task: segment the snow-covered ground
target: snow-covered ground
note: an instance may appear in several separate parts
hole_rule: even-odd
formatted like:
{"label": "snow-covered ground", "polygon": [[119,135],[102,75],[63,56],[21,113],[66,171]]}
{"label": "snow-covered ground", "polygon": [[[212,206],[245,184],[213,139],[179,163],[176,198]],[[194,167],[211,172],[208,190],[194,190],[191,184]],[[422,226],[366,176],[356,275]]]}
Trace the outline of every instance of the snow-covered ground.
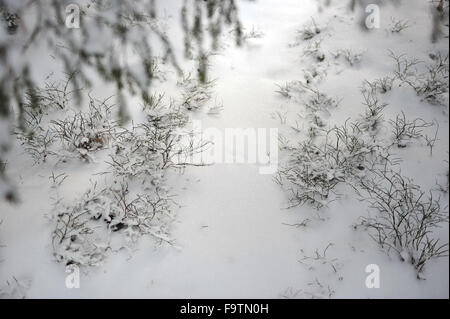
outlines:
{"label": "snow-covered ground", "polygon": [[[0,203],[0,287],[7,297],[46,298],[299,298],[449,298],[449,260],[445,257],[429,260],[422,275],[426,280],[418,280],[414,267],[393,253],[389,255],[370,237],[367,230],[354,227],[360,217],[368,214],[367,202],[361,201],[352,190],[340,185],[343,197],[318,210],[306,204],[289,209],[288,192],[275,182],[275,175],[261,175],[257,164],[218,164],[202,167],[188,167],[182,172],[172,172],[169,179],[177,204],[171,234],[174,245],[158,244],[144,236],[132,249],[112,253],[99,267],[81,267],[80,289],[67,289],[65,264],[55,262],[52,253],[51,234],[55,223],[48,218],[56,195],[49,178],[52,173],[68,175],[58,191],[68,201],[77,199],[88,188],[90,179],[103,179],[95,174],[104,171],[106,165],[99,154],[91,164],[73,163],[56,167],[46,164],[35,165],[17,142],[7,158],[8,173],[16,184],[21,200],[19,204]],[[278,85],[304,80],[307,72],[313,68],[321,72],[322,80],[312,79],[315,87],[341,103],[327,115],[327,126],[342,125],[349,118],[354,119],[364,113],[362,88],[364,80],[371,81],[392,74],[396,67],[388,51],[429,62],[429,54],[439,52],[448,56],[448,36],[435,43],[431,42],[431,15],[428,0],[405,0],[396,5],[380,5],[381,28],[368,31],[361,27],[361,15],[350,11],[347,1],[331,1],[327,7],[314,0],[259,0],[255,2],[238,2],[240,17],[247,32],[253,30],[262,36],[247,39],[242,47],[234,47],[232,35],[224,34],[217,54],[211,58],[210,77],[215,79],[214,98],[224,104],[218,115],[209,115],[203,110],[192,115],[205,128],[278,128],[280,133],[293,143],[301,142],[304,137],[289,126],[307,127],[306,113],[303,100],[287,99],[277,93]],[[387,122],[403,111],[409,119],[420,118],[427,122],[437,121],[439,125],[438,138],[432,154],[424,141],[416,141],[396,154],[403,159],[402,172],[427,191],[438,182],[445,184],[448,168],[448,105],[431,105],[407,85],[395,86],[381,98],[387,103],[383,116]],[[315,40],[300,39],[297,31],[313,22],[320,28],[320,51],[325,57],[323,61],[315,61],[317,52],[305,55],[305,48]],[[181,39],[176,6],[171,1],[167,6],[169,33]],[[377,264],[380,270],[380,288],[366,288],[366,265]],[[155,83],[154,89],[176,95],[176,75],[169,73],[167,82]],[[362,56],[353,65],[335,54],[347,49]],[[408,27],[400,32],[391,32],[392,18],[408,22]],[[448,223],[444,223],[434,234],[448,242]],[[140,112],[131,99],[128,104],[135,119],[139,118]],[[107,89],[100,87],[93,94],[108,97]],[[442,192],[441,206],[448,204],[448,193]],[[425,129],[427,134],[434,135],[431,127]],[[287,155],[280,151],[280,163]]]}

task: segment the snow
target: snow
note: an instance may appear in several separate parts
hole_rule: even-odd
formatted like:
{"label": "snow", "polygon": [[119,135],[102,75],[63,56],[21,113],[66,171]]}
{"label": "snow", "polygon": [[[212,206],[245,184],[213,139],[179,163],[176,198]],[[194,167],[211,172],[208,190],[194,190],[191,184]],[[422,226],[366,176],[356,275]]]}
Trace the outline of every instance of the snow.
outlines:
{"label": "snow", "polygon": [[[173,171],[168,178],[168,183],[176,195],[175,217],[170,234],[164,241],[174,240],[173,245],[162,244],[145,236],[132,248],[111,253],[100,267],[82,267],[79,289],[66,289],[65,265],[54,261],[51,239],[54,224],[51,219],[52,205],[57,197],[48,176],[64,173],[68,176],[58,189],[59,195],[68,203],[82,196],[92,180],[108,180],[98,174],[108,168],[99,154],[91,164],[72,162],[54,167],[47,163],[36,166],[16,142],[7,155],[8,175],[16,185],[21,201],[17,205],[0,201],[0,287],[5,297],[50,298],[374,298],[449,298],[449,257],[432,260],[427,264],[423,280],[417,280],[415,269],[393,254],[388,256],[362,229],[353,229],[360,216],[367,216],[368,209],[346,185],[340,186],[343,197],[319,211],[307,205],[288,209],[288,193],[274,181],[274,175],[260,174],[259,164],[218,164],[202,167],[188,167],[182,172]],[[427,1],[413,0],[398,6],[387,4],[381,7],[381,29],[368,32],[361,29],[358,14],[349,12],[343,1],[333,1],[319,13],[319,1],[277,0],[260,0],[256,2],[238,1],[240,17],[247,31],[257,30],[263,35],[249,39],[240,47],[235,47],[231,36],[225,35],[221,51],[211,59],[210,79],[215,79],[211,104],[217,99],[223,106],[219,114],[210,115],[205,107],[191,115],[193,119],[200,120],[203,128],[215,128],[222,132],[229,128],[276,128],[294,143],[299,141],[288,125],[294,125],[298,112],[305,116],[304,93],[289,101],[276,93],[279,85],[304,80],[304,73],[315,66],[308,55],[304,55],[304,40],[296,39],[298,29],[314,20],[319,27],[326,26],[321,35],[321,49],[325,56],[323,81],[317,80],[316,86],[327,95],[329,127],[359,117],[364,111],[360,90],[364,80],[373,80],[391,73],[395,65],[389,57],[388,49],[427,61],[430,52],[440,51],[448,55],[448,37],[434,44],[430,42],[431,19]],[[400,168],[426,191],[446,176],[448,165],[448,106],[431,105],[405,85],[382,95],[388,104],[384,116],[390,120],[403,110],[408,118],[439,122],[438,140],[432,156],[425,144],[415,142],[398,152],[405,161]],[[169,0],[165,6],[170,24],[167,32],[180,39],[176,4]],[[366,284],[366,265],[379,265],[381,277],[380,289],[367,289]],[[180,95],[175,72],[168,74],[168,81],[153,82],[155,91],[167,92]],[[410,27],[397,34],[386,31],[392,16],[410,21]],[[131,97],[127,102],[134,120],[139,121],[141,107]],[[448,241],[448,222],[436,231],[438,236]],[[108,87],[99,87],[96,95],[109,96]],[[287,125],[282,123],[275,113],[286,114]],[[349,60],[332,57],[349,53]],[[448,193],[443,195],[442,202],[448,204]],[[328,171],[330,179],[340,171]],[[177,52],[182,57],[182,40]]]}

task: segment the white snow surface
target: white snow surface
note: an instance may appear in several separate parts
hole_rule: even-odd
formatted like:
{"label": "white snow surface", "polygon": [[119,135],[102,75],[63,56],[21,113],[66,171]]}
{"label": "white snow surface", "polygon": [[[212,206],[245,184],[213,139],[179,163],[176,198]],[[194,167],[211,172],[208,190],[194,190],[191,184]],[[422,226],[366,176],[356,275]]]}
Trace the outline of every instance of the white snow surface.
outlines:
{"label": "white snow surface", "polygon": [[[323,297],[344,298],[449,298],[449,257],[432,260],[427,264],[423,280],[418,280],[412,266],[402,262],[393,254],[389,256],[369,237],[366,231],[352,229],[359,217],[367,214],[367,204],[358,201],[352,192],[318,213],[307,205],[288,209],[287,194],[273,179],[272,175],[259,175],[257,164],[220,164],[204,167],[189,167],[182,173],[173,172],[169,178],[180,207],[175,207],[176,219],[172,226],[172,236],[176,242],[175,246],[155,244],[153,240],[143,237],[134,249],[111,254],[102,266],[81,270],[80,289],[68,289],[65,284],[66,274],[64,265],[53,261],[51,242],[52,223],[45,217],[51,212],[52,192],[49,177],[52,171],[69,175],[61,190],[65,200],[77,198],[84,192],[94,174],[102,171],[105,165],[101,159],[89,164],[72,164],[56,168],[43,164],[35,166],[17,143],[7,157],[8,174],[16,184],[21,200],[18,204],[0,203],[0,289],[16,279],[27,287],[23,295],[27,298],[300,298]],[[341,61],[331,61],[326,78],[318,87],[329,95],[341,100],[339,107],[331,113],[330,123],[340,123],[363,112],[360,88],[364,79],[372,80],[392,72],[394,66],[387,50],[426,60],[429,53],[438,50],[448,55],[448,37],[433,45],[430,41],[431,20],[428,1],[420,0],[403,1],[399,6],[386,5],[381,7],[381,28],[367,33],[359,27],[359,16],[347,12],[347,1],[331,1],[331,5],[319,11],[318,0],[259,0],[255,2],[238,1],[240,17],[247,31],[253,28],[264,33],[263,37],[249,40],[240,48],[235,47],[231,36],[226,36],[219,55],[212,57],[210,76],[217,79],[213,94],[225,106],[218,115],[211,116],[204,112],[197,113],[192,117],[202,120],[202,127],[229,128],[284,128],[273,115],[277,111],[293,119],[302,109],[276,95],[277,85],[303,78],[304,71],[311,66],[309,60],[302,57],[303,44],[288,46],[296,39],[296,31],[313,17],[317,24],[326,26],[322,48],[328,54],[344,48],[364,52],[360,62],[352,68]],[[432,157],[424,145],[414,145],[402,151],[406,160],[401,171],[425,189],[432,187],[437,177],[445,175],[448,168],[448,106],[432,106],[418,97],[413,90],[403,87],[390,91],[385,116],[391,118],[402,111],[410,118],[440,121],[439,140]],[[182,39],[176,5],[170,0],[166,9],[169,20],[169,32],[181,45]],[[379,289],[366,289],[366,267],[369,263],[380,266],[381,285]],[[386,32],[392,17],[409,20],[410,26],[399,34]],[[314,256],[316,250],[323,252],[327,247],[326,256],[337,269],[336,273],[330,264],[312,260],[301,261],[304,256]],[[127,102],[133,117],[138,118],[140,112],[131,99]],[[155,83],[155,90],[175,90],[169,83]],[[448,240],[448,225],[442,225],[439,236]],[[108,88],[99,86],[95,94],[108,97]],[[307,227],[289,226],[311,218]],[[443,200],[448,204],[448,193]],[[55,66],[49,65],[46,73]]]}

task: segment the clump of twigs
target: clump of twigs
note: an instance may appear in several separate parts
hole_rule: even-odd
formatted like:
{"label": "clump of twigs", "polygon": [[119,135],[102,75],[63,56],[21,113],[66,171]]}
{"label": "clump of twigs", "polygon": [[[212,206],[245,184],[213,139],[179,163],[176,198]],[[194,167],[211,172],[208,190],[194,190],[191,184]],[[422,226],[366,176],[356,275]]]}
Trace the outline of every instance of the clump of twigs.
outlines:
{"label": "clump of twigs", "polygon": [[43,88],[35,87],[30,88],[25,94],[23,105],[20,115],[22,125],[15,130],[15,134],[26,150],[29,153],[36,163],[45,162],[49,156],[56,155],[51,147],[55,140],[55,135],[53,131],[49,129],[49,125],[47,118],[50,113],[66,110],[69,103],[80,91],[72,88],[72,81],[75,73],[66,75],[64,81],[51,82],[47,82]]}
{"label": "clump of twigs", "polygon": [[18,139],[36,163],[45,162],[50,158],[54,158],[60,161],[66,161],[70,158],[79,158],[85,161],[92,161],[91,154],[96,151],[108,147],[108,142],[116,124],[112,117],[112,105],[107,104],[109,99],[99,101],[88,95],[88,105],[86,111],[81,110],[74,112],[70,115],[66,115],[70,103],[74,96],[80,94],[80,90],[71,89],[73,74],[67,76],[66,81],[47,83],[43,89],[37,88],[28,91],[26,102],[23,108],[23,119],[24,127],[18,127],[14,132]]}
{"label": "clump of twigs", "polygon": [[395,78],[390,76],[386,76],[375,80],[371,82],[366,80],[364,83],[365,88],[364,89],[370,92],[377,92],[383,94],[384,94],[392,90],[394,84]]}
{"label": "clump of twigs", "polygon": [[[314,84],[318,84],[323,81],[326,77],[327,73],[327,66],[323,64],[320,63],[315,65],[311,65],[306,69],[304,71],[304,76],[303,76],[305,81],[307,85]],[[321,62],[319,58],[319,62]]]}
{"label": "clump of twigs", "polygon": [[321,28],[318,26],[314,19],[311,19],[311,21],[303,26],[302,28],[297,31],[298,37],[298,39],[305,41],[311,40],[312,39],[321,34],[322,32]]}
{"label": "clump of twigs", "polygon": [[61,120],[52,120],[49,128],[52,135],[60,142],[62,149],[67,151],[70,154],[74,154],[81,159],[87,161],[92,161],[91,154],[94,152],[108,147],[116,124],[112,119],[111,110],[113,106],[107,105],[107,101],[103,101],[97,106],[94,99],[90,98],[88,112],[77,112],[71,116],[65,118]]}
{"label": "clump of twigs", "polygon": [[95,221],[96,216],[103,213],[106,206],[107,198],[101,193],[97,193],[94,188],[84,194],[83,198],[72,206],[67,206],[57,203],[54,208],[56,215],[56,225],[52,235],[53,251],[56,260],[68,264],[76,264],[88,266],[94,266],[99,265],[104,259],[109,246],[107,241],[106,244],[99,234],[97,226],[90,223],[91,220]]}
{"label": "clump of twigs", "polygon": [[121,129],[116,132],[114,136],[114,146],[108,162],[114,175],[131,179],[139,178],[146,182],[150,181],[153,184],[164,175],[162,171],[170,168],[183,168],[188,165],[201,165],[201,163],[193,163],[191,160],[195,153],[201,153],[208,144],[207,142],[197,141],[193,138],[191,133],[186,127],[189,121],[188,116],[172,103],[168,105],[162,104],[155,107],[146,108],[146,121],[134,126],[130,129]]}
{"label": "clump of twigs", "polygon": [[[344,125],[328,128],[322,116],[330,115],[330,110],[337,108],[339,104],[339,100],[329,97],[320,91],[298,81],[288,83],[279,93],[285,96],[292,95],[291,91],[307,96],[305,103],[306,117],[309,121],[306,140],[294,146],[285,146],[289,153],[286,163],[279,170],[277,182],[287,188],[290,194],[290,207],[306,204],[310,204],[317,209],[327,206],[330,202],[340,197],[336,190],[337,185],[351,181],[353,177],[363,173],[368,168],[385,163],[390,161],[389,145],[376,138],[377,131],[383,121],[382,112],[386,105],[380,102],[374,92],[364,92],[366,111],[359,119],[352,121],[347,121]],[[300,128],[294,129],[300,133]]]}
{"label": "clump of twigs", "polygon": [[69,74],[66,74],[64,79],[61,81],[50,81],[46,82],[44,88],[34,88],[26,93],[26,104],[23,106],[28,110],[33,110],[40,113],[48,109],[53,110],[61,109],[62,110],[67,109],[72,99],[81,93],[81,89],[73,89],[73,80],[76,75],[76,71]]}
{"label": "clump of twigs", "polygon": [[[438,53],[429,54],[430,62],[426,63],[403,55],[397,56],[391,52],[390,56],[396,63],[395,73],[370,81],[365,81],[362,88],[364,111],[357,119],[348,120],[342,125],[336,125],[330,128],[324,116],[340,102],[310,87],[319,77],[319,72],[303,81],[292,81],[279,86],[278,94],[305,107],[305,113],[298,116],[310,122],[307,130],[296,121],[296,126],[291,126],[296,133],[306,132],[306,139],[297,144],[291,144],[287,138],[280,137],[281,147],[288,155],[281,165],[275,180],[289,193],[289,208],[307,204],[319,210],[341,197],[339,185],[351,187],[362,200],[370,204],[371,209],[376,213],[374,217],[362,217],[362,224],[368,228],[372,237],[388,252],[392,250],[396,251],[402,260],[409,262],[416,267],[419,279],[428,260],[448,255],[448,243],[443,244],[434,235],[437,228],[448,222],[448,215],[434,189],[427,194],[405,177],[396,171],[401,159],[396,157],[400,148],[405,148],[414,140],[422,139],[429,149],[431,156],[438,140],[439,122],[429,123],[422,119],[407,119],[403,112],[392,119],[385,119],[384,109],[389,105],[381,98],[395,87],[405,84],[430,103],[445,105],[448,100],[448,57]],[[351,66],[356,66],[361,60],[363,51],[339,50],[333,55],[337,59],[342,58]],[[308,39],[304,54],[317,58],[320,54],[320,40],[310,34],[306,33]],[[392,33],[399,33],[408,26],[406,21],[398,21],[392,27]],[[311,284],[326,295],[333,292],[317,280]],[[308,219],[290,226],[306,227]],[[323,256],[316,252],[316,259],[327,263]],[[323,59],[317,59],[315,66],[324,66]],[[287,123],[286,116],[278,115],[283,125]],[[438,184],[439,191],[445,192],[447,187]],[[436,128],[432,135],[426,131],[432,127]]]}
{"label": "clump of twigs", "polygon": [[306,119],[307,118],[309,122],[307,131],[310,138],[314,138],[319,135],[321,130],[324,130],[326,126],[325,122],[323,118],[330,116],[330,111],[336,109],[339,105],[340,101],[335,98],[330,97],[326,94],[316,89],[309,87],[311,86],[304,85],[304,89],[307,94],[308,92],[308,97],[304,103],[307,113]]}
{"label": "clump of twigs", "polygon": [[[391,50],[390,57],[395,61],[396,65],[395,74],[400,83],[405,83],[414,89],[418,95],[422,97],[431,104],[438,105],[444,105],[448,104],[449,59],[448,54],[445,56],[440,53],[433,53],[429,55],[431,62],[425,64],[421,61],[416,59],[409,59],[406,54],[396,55]],[[422,70],[418,69],[419,66],[423,66]]]}
{"label": "clump of twigs", "polygon": [[172,203],[171,197],[165,192],[159,189],[154,192],[142,194],[132,192],[126,183],[115,181],[113,186],[98,190],[96,184],[84,194],[82,198],[77,201],[72,205],[65,205],[58,201],[53,210],[56,216],[56,224],[52,239],[55,257],[57,261],[84,266],[97,266],[101,264],[110,250],[117,250],[134,243],[143,235],[149,235],[160,241],[171,243],[168,233],[168,224],[173,218],[170,207]]}
{"label": "clump of twigs", "polygon": [[[193,134],[187,127],[189,118],[184,109],[171,98],[168,104],[163,93],[154,92],[145,96],[142,107],[145,116],[144,120],[129,127],[121,127],[113,118],[113,106],[108,104],[108,99],[99,102],[90,96],[87,110],[80,110],[69,115],[61,114],[54,119],[44,112],[36,114],[34,123],[44,137],[49,136],[47,144],[37,138],[29,139],[24,135],[19,136],[35,156],[45,158],[51,155],[61,161],[74,157],[89,161],[93,160],[93,154],[101,150],[109,149],[109,171],[99,173],[106,178],[104,186],[95,185],[85,192],[83,196],[71,204],[64,203],[57,190],[67,175],[51,175],[52,188],[56,193],[56,200],[51,214],[54,218],[53,247],[56,260],[70,264],[85,266],[96,266],[102,263],[110,251],[116,251],[137,242],[143,235],[148,235],[161,242],[173,243],[169,236],[169,226],[173,216],[172,207],[174,200],[166,181],[166,171],[171,168],[181,169],[189,165],[203,165],[193,161],[193,155],[203,150],[207,143],[194,138]],[[199,103],[201,93],[194,89],[188,92],[197,97],[190,100]]]}
{"label": "clump of twigs", "polygon": [[303,249],[301,250],[302,258],[298,261],[310,271],[321,271],[323,277],[326,277],[327,284],[323,283],[317,278],[307,283],[307,289],[302,289],[300,292],[309,298],[333,298],[335,291],[331,284],[332,281],[335,284],[343,280],[343,276],[341,275],[341,271],[343,264],[336,258],[332,258],[327,255],[329,249],[335,245],[333,243],[329,243],[322,251],[315,249],[314,254],[310,256],[305,253]]}
{"label": "clump of twigs", "polygon": [[[60,198],[54,206],[53,213],[56,217],[53,244],[55,257],[58,261],[85,266],[97,266],[108,256],[108,252],[117,250],[135,243],[144,235],[148,235],[160,242],[173,243],[169,236],[169,225],[173,218],[172,206],[174,201],[166,182],[166,171],[170,168],[182,168],[192,163],[185,161],[194,152],[202,150],[194,142],[189,143],[190,134],[185,128],[188,122],[188,117],[179,107],[175,107],[173,101],[167,106],[161,95],[154,95],[152,99],[145,102],[143,109],[146,115],[145,121],[128,128],[107,125],[108,123],[93,123],[93,126],[106,133],[111,146],[109,159],[110,171],[104,173],[112,179],[102,188],[94,184],[75,204],[67,205]],[[80,119],[88,119],[83,115],[77,115],[73,121],[65,121],[57,126],[61,135],[65,130],[67,125],[73,123],[74,131],[78,126]],[[99,108],[93,107],[89,119],[95,122],[104,118],[97,112]],[[70,141],[78,141],[79,134],[73,139],[71,134],[63,134]],[[84,127],[92,128],[83,124],[77,132],[83,132]],[[98,147],[102,149],[105,144],[98,142]],[[52,176],[54,181],[60,178]],[[93,148],[86,148],[88,153]],[[95,139],[92,145],[97,146]],[[72,125],[68,131],[72,133]]]}
{"label": "clump of twigs", "polygon": [[323,150],[308,142],[303,142],[292,152],[288,161],[283,167],[279,169],[277,177],[277,182],[284,187],[288,189],[289,193],[290,207],[295,207],[307,203],[318,209],[327,205],[330,200],[331,194],[337,184],[344,180],[341,172],[334,172],[330,175],[331,165],[326,161],[322,161],[324,156],[329,155],[323,153]]}
{"label": "clump of twigs", "polygon": [[337,107],[340,101],[334,98],[330,97],[326,94],[313,87],[308,82],[296,81],[291,81],[281,85],[277,84],[278,90],[276,90],[276,93],[280,94],[282,97],[294,100],[295,102],[304,103],[306,109],[309,113],[313,113],[322,111],[326,112]]}
{"label": "clump of twigs", "polygon": [[281,85],[277,84],[278,88],[279,89],[275,92],[286,98],[292,98],[292,94],[291,92],[292,90],[298,82],[296,81],[294,82],[286,82],[286,83]]}
{"label": "clump of twigs", "polygon": [[323,62],[326,58],[325,54],[321,48],[321,46],[322,40],[321,39],[317,40],[311,40],[303,50],[304,55],[312,57],[316,62]]}
{"label": "clump of twigs", "polygon": [[439,53],[437,54],[431,54],[430,57],[433,61],[426,66],[427,71],[419,77],[419,84],[415,86],[415,89],[418,94],[423,97],[432,104],[445,105],[446,101],[448,105],[449,62],[448,53],[445,57]]}
{"label": "clump of twigs", "polygon": [[[429,123],[424,121],[423,119],[417,118],[411,121],[407,120],[403,111],[401,114],[396,116],[395,120],[390,120],[389,122],[392,128],[392,132],[393,142],[397,147],[401,148],[405,148],[411,140],[418,139],[424,137],[423,133],[423,129],[429,127],[433,125],[433,123]],[[434,139],[427,137],[431,148],[433,147],[436,140],[436,135]]]}
{"label": "clump of twigs", "polygon": [[253,26],[252,25],[252,29],[251,29],[248,31],[247,32],[244,28],[242,35],[242,39],[243,41],[247,41],[251,39],[258,39],[263,38],[265,34],[260,30],[259,30]]}
{"label": "clump of twigs", "polygon": [[351,66],[356,66],[362,59],[364,52],[360,50],[346,49],[338,49],[334,54],[335,59],[339,59],[339,58],[343,57],[346,62]]}
{"label": "clump of twigs", "polygon": [[155,109],[158,109],[164,105],[164,99],[165,95],[164,93],[160,93],[154,92],[154,93],[147,95],[145,99],[142,107],[143,111]]}
{"label": "clump of twigs", "polygon": [[339,104],[339,102],[337,99],[330,97],[326,94],[318,90],[305,85],[303,85],[305,91],[309,91],[310,95],[309,99],[306,101],[305,106],[309,112],[315,113],[320,112],[329,112],[329,110],[337,108]]}
{"label": "clump of twigs", "polygon": [[409,26],[409,22],[406,20],[397,19],[393,17],[391,17],[391,23],[389,27],[389,31],[392,33],[399,33],[408,28]]}
{"label": "clump of twigs", "polygon": [[33,120],[35,127],[27,133],[26,133],[21,130],[15,132],[17,138],[21,143],[26,151],[33,159],[35,163],[46,162],[49,157],[57,155],[51,148],[55,141],[55,136],[53,132],[47,129],[41,125],[42,115],[33,115]]}
{"label": "clump of twigs", "polygon": [[213,80],[207,81],[206,80],[202,82],[195,78],[192,78],[190,74],[188,74],[178,83],[182,87],[181,106],[189,111],[193,111],[201,109],[204,106],[210,101],[213,95],[212,90],[215,84]]}
{"label": "clump of twigs", "polygon": [[384,121],[382,112],[388,104],[381,102],[375,92],[371,90],[368,91],[363,91],[362,93],[364,100],[363,104],[365,107],[365,112],[362,117],[361,123],[363,128],[372,135],[377,134],[379,129],[381,125]]}
{"label": "clump of twigs", "polygon": [[370,207],[376,212],[375,216],[362,218],[362,224],[374,232],[370,235],[380,246],[388,251],[394,250],[402,260],[411,263],[417,270],[418,278],[429,260],[440,257],[448,256],[448,243],[441,243],[440,239],[433,237],[433,231],[444,223],[448,222],[448,214],[440,204],[439,199],[432,190],[427,193],[421,190],[419,186],[414,184],[399,173],[391,170],[372,170],[369,178],[360,179],[358,184],[360,191],[358,191],[362,199],[370,203]]}
{"label": "clump of twigs", "polygon": [[352,122],[323,131],[319,139],[309,140],[291,148],[289,158],[284,166],[279,169],[277,181],[289,190],[291,207],[293,207],[307,203],[318,209],[323,207],[340,196],[334,191],[337,185],[348,181],[367,169],[379,163],[389,161],[389,155],[385,147],[380,143],[373,143],[372,139],[367,136],[366,131],[359,122]]}
{"label": "clump of twigs", "polygon": [[320,253],[319,249],[315,249],[313,256],[309,256],[305,254],[305,251],[301,250],[303,257],[298,261],[302,264],[308,267],[309,270],[314,270],[317,265],[324,265],[329,267],[332,272],[337,274],[342,266],[343,265],[339,263],[337,258],[328,258],[327,253],[328,249],[334,245],[333,243],[329,243]]}

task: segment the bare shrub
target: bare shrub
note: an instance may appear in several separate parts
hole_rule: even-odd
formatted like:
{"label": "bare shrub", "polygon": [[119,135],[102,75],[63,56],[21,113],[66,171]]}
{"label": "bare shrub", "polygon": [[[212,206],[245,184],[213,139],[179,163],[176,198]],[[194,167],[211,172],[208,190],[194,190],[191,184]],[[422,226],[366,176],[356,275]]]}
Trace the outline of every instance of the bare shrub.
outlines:
{"label": "bare shrub", "polygon": [[298,37],[298,39],[305,41],[311,40],[322,32],[321,28],[317,25],[314,19],[311,19],[311,21],[303,26],[302,28],[297,31]]}
{"label": "bare shrub", "polygon": [[433,121],[432,125],[435,125],[436,129],[434,134],[430,136],[428,135],[426,135],[424,136],[426,143],[430,150],[430,154],[431,156],[433,155],[433,151],[437,141],[439,140],[438,137],[439,128],[440,126],[438,121]]}
{"label": "bare shrub", "polygon": [[448,53],[445,57],[440,53],[434,53],[430,54],[431,62],[424,65],[424,69],[422,71],[417,68],[420,65],[424,63],[416,59],[409,59],[405,54],[395,55],[391,50],[390,57],[396,62],[395,76],[399,79],[401,83],[405,83],[414,89],[418,95],[422,97],[431,104],[440,105],[444,105],[448,104],[448,90],[449,68],[449,60]]}
{"label": "bare shrub", "polygon": [[248,31],[246,31],[245,27],[243,30],[242,39],[243,41],[247,41],[251,39],[258,39],[263,38],[265,34],[261,31],[252,26],[252,29]]}
{"label": "bare shrub", "polygon": [[441,244],[440,239],[433,237],[433,231],[443,223],[448,222],[448,213],[444,211],[435,192],[431,191],[427,194],[409,180],[399,173],[389,170],[372,170],[370,178],[360,179],[358,185],[362,191],[360,193],[362,200],[369,202],[371,207],[377,214],[373,217],[362,217],[362,225],[372,230],[371,236],[380,246],[388,251],[394,250],[402,260],[409,262],[417,269],[418,278],[429,260],[440,257],[447,256],[449,243]]}
{"label": "bare shrub", "polygon": [[26,126],[16,128],[14,133],[18,139],[36,163],[45,162],[50,158],[54,158],[60,161],[66,161],[70,158],[79,158],[85,161],[92,161],[91,153],[106,148],[116,124],[112,119],[112,108],[115,106],[107,104],[110,98],[100,101],[88,95],[88,105],[86,111],[79,110],[74,112],[70,115],[66,115],[67,110],[75,95],[81,94],[81,89],[71,89],[72,85],[73,73],[63,81],[57,82],[47,82],[44,88],[35,88],[27,93],[27,98],[23,110],[23,122]]}
{"label": "bare shrub", "polygon": [[376,92],[383,94],[384,94],[392,90],[393,85],[395,80],[395,78],[388,76],[387,76],[377,79],[372,82],[366,80],[364,83],[365,88],[362,88],[367,91]]}
{"label": "bare shrub", "polygon": [[379,128],[384,121],[382,112],[388,104],[382,103],[377,96],[374,91],[364,91],[362,92],[364,100],[363,104],[366,108],[365,107],[365,112],[362,117],[361,122],[362,128],[368,132],[373,135],[377,133]]}
{"label": "bare shrub", "polygon": [[147,95],[145,99],[142,107],[143,111],[154,109],[157,109],[163,106],[163,102],[165,95],[164,93],[158,93],[154,92],[153,94]]}
{"label": "bare shrub", "polygon": [[323,62],[326,58],[325,54],[321,48],[321,44],[322,40],[320,39],[318,40],[314,40],[310,41],[306,47],[303,50],[304,55],[312,57],[316,62]]}
{"label": "bare shrub", "polygon": [[340,195],[335,192],[336,185],[349,181],[363,171],[383,162],[389,161],[389,154],[382,144],[378,144],[367,138],[364,130],[358,122],[344,124],[340,127],[336,127],[324,132],[319,140],[310,140],[301,143],[297,146],[292,148],[287,163],[280,168],[277,181],[289,190],[291,207],[293,207],[307,203],[318,209],[322,208]]}
{"label": "bare shrub", "polygon": [[188,74],[178,83],[182,88],[181,105],[189,111],[196,110],[200,109],[210,101],[212,97],[212,89],[214,86],[214,81],[208,81],[200,82],[198,79],[192,78],[190,74]]}
{"label": "bare shrub", "polygon": [[[116,181],[114,186],[98,190],[96,184],[84,194],[82,198],[71,205],[64,205],[58,202],[53,209],[56,220],[56,225],[53,234],[53,241],[54,255],[57,261],[85,266],[99,266],[107,256],[108,251],[120,249],[134,243],[143,235],[149,235],[160,241],[171,243],[168,233],[168,226],[173,217],[170,208],[172,201],[171,197],[161,190],[143,194],[133,194],[126,183]],[[118,236],[119,240],[113,241]]]}
{"label": "bare shrub", "polygon": [[65,118],[61,120],[55,120],[51,121],[49,130],[53,133],[55,138],[59,140],[63,150],[67,150],[68,154],[62,157],[62,161],[74,155],[86,161],[91,161],[91,153],[108,147],[116,124],[112,119],[112,114],[111,110],[113,106],[108,105],[106,100],[97,105],[94,99],[90,97],[88,112],[77,112],[71,116]]}
{"label": "bare shrub", "polygon": [[305,91],[309,91],[310,95],[309,99],[306,101],[305,106],[309,112],[317,113],[315,112],[327,112],[338,107],[339,103],[337,99],[329,97],[328,95],[318,90],[305,85],[303,85]]}
{"label": "bare shrub", "polygon": [[[405,115],[402,111],[401,115],[397,115],[395,120],[390,120],[389,122],[392,128],[393,144],[400,148],[405,148],[412,139],[418,139],[423,137],[423,129],[429,127],[433,125],[433,123],[428,123],[421,119],[417,118],[411,121],[407,120]],[[430,138],[430,143],[432,142]]]}
{"label": "bare shrub", "polygon": [[339,284],[337,283],[343,280],[341,272],[343,265],[337,258],[328,257],[327,253],[330,248],[334,246],[334,243],[330,243],[321,251],[316,248],[313,255],[307,255],[302,248],[301,250],[302,258],[298,261],[310,271],[318,271],[323,274],[326,284],[323,281],[316,278],[312,281],[308,282],[307,288],[300,291],[306,298],[332,298],[335,294],[335,289],[333,286]]}
{"label": "bare shrub", "polygon": [[286,98],[292,98],[292,89],[297,88],[299,83],[299,81],[294,81],[292,82],[286,82],[285,84],[281,85],[277,84],[277,85],[279,89],[275,91],[277,93]]}
{"label": "bare shrub", "polygon": [[25,134],[21,131],[18,131],[15,133],[18,139],[24,147],[24,149],[32,158],[36,164],[42,162],[46,162],[48,158],[57,154],[52,150],[52,146],[55,141],[55,137],[54,133],[47,129],[47,130],[40,126],[41,116],[36,116],[34,119],[36,126],[34,129]]}
{"label": "bare shrub", "polygon": [[418,85],[416,84],[414,88],[419,95],[424,97],[426,100],[432,104],[445,105],[446,101],[448,105],[449,67],[449,59],[448,54],[445,56],[443,56],[440,53],[436,54],[431,54],[430,58],[434,61],[426,66],[427,72],[420,76]]}
{"label": "bare shrub", "polygon": [[351,66],[356,66],[362,59],[364,52],[360,50],[346,49],[338,49],[334,54],[335,59],[339,59],[339,58],[343,57],[346,62]]}
{"label": "bare shrub", "polygon": [[183,168],[188,165],[196,165],[188,161],[194,153],[201,152],[209,144],[206,142],[195,142],[191,135],[190,131],[185,127],[189,121],[188,116],[172,105],[147,110],[146,121],[129,129],[118,130],[114,137],[114,146],[108,162],[114,175],[134,179],[138,178],[147,181],[151,181],[153,185],[164,175],[163,170],[171,168]]}
{"label": "bare shrub", "polygon": [[393,17],[391,17],[391,23],[389,27],[389,31],[392,33],[399,33],[408,28],[409,26],[409,22],[406,20],[397,19]]}

